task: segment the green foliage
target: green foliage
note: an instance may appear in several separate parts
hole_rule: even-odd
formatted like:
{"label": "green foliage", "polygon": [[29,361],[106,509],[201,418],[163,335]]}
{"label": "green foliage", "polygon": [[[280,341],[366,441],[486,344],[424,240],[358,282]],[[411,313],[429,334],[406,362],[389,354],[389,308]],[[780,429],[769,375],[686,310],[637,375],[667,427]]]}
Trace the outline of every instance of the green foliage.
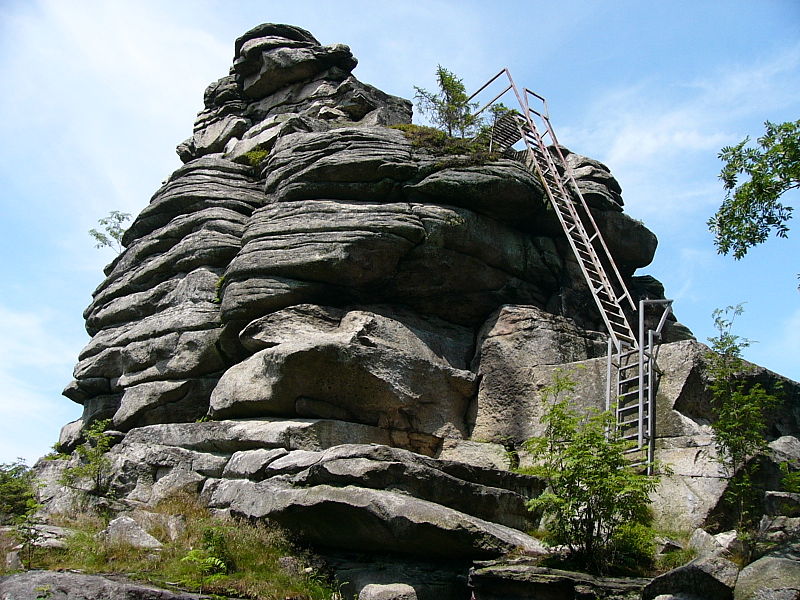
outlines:
{"label": "green foliage", "polygon": [[780,464],[780,468],[782,473],[781,484],[783,491],[794,493],[800,493],[800,471],[791,471],[788,463],[785,462]]}
{"label": "green foliage", "polygon": [[526,440],[525,447],[532,455],[537,464],[528,471],[543,478],[547,484],[546,492],[528,502],[529,510],[544,512],[547,538],[550,543],[567,546],[571,558],[579,567],[596,572],[604,572],[614,567],[625,566],[627,562],[641,560],[640,553],[646,553],[645,530],[640,527],[648,525],[651,518],[649,493],[656,485],[655,478],[636,473],[629,467],[624,454],[629,444],[616,435],[613,414],[608,411],[581,416],[571,407],[569,394],[575,390],[576,382],[568,373],[557,369],[550,385],[543,388],[542,395],[546,408],[542,420],[546,428],[545,436]]}
{"label": "green foliage", "polygon": [[444,130],[451,138],[457,133],[463,138],[474,134],[476,128],[480,123],[480,119],[471,113],[478,106],[469,102],[462,79],[438,64],[436,72],[437,83],[439,88],[438,92],[431,92],[422,88],[415,86],[415,99],[422,112],[428,116],[433,124]]}
{"label": "green foliage", "polygon": [[131,218],[130,214],[117,211],[111,211],[107,217],[99,219],[98,223],[104,231],[99,231],[93,228],[89,230],[89,234],[96,241],[95,248],[110,247],[119,254],[123,251],[122,240],[125,230],[122,226],[123,223]]}
{"label": "green foliage", "polygon": [[260,149],[256,148],[247,152],[242,155],[249,165],[253,167],[257,166],[266,159],[270,152],[268,150]]}
{"label": "green foliage", "polygon": [[744,311],[741,304],[713,311],[713,318],[718,335],[709,338],[713,352],[707,356],[708,372],[711,377],[710,388],[715,419],[712,425],[719,460],[725,469],[730,481],[727,495],[736,514],[737,529],[743,530],[754,524],[753,520],[757,517],[756,508],[757,496],[752,479],[757,465],[752,459],[767,450],[766,434],[767,430],[766,413],[778,404],[779,387],[768,392],[760,383],[748,382],[747,375],[751,370],[741,357],[741,352],[753,342],[732,333],[734,321]]}
{"label": "green foliage", "polygon": [[[176,536],[168,536],[166,527],[155,526],[148,531],[163,543],[161,551],[154,556],[152,551],[110,541],[96,535],[107,523],[93,514],[82,514],[78,519],[61,523],[76,531],[67,541],[67,549],[40,549],[39,564],[48,569],[77,569],[89,573],[120,572],[163,586],[168,582],[179,582],[182,588],[209,594],[265,600],[290,598],[298,600],[334,599],[334,591],[321,575],[304,569],[312,558],[291,543],[283,531],[270,523],[256,523],[224,517],[214,517],[193,498],[181,495],[167,499],[152,510],[161,514],[182,516],[186,527]],[[289,571],[281,566],[279,558],[293,555],[301,568]]]}
{"label": "green foliage", "polygon": [[[733,253],[734,259],[741,259],[751,247],[764,242],[773,231],[779,237],[787,237],[788,229],[787,223],[792,215],[793,208],[778,201],[786,191],[800,187],[800,120],[778,124],[765,121],[765,134],[757,140],[758,147],[748,147],[749,137],[734,146],[724,147],[718,156],[725,163],[719,176],[726,190],[726,197],[716,214],[708,222],[709,229],[715,236],[715,243],[720,253],[725,254]],[[739,178],[743,175],[750,179],[739,184]]]}
{"label": "green foliage", "polygon": [[499,154],[488,151],[488,137],[480,136],[474,139],[455,138],[448,136],[445,132],[435,128],[411,124],[398,124],[389,127],[402,131],[411,142],[413,147],[424,149],[437,156],[453,156],[466,157],[468,164],[483,164],[500,158]]}
{"label": "green foliage", "polygon": [[19,523],[38,508],[35,497],[34,482],[33,474],[22,458],[14,462],[0,464],[0,525],[7,525]]}
{"label": "green foliage", "polygon": [[665,572],[686,564],[695,558],[697,554],[695,549],[687,547],[669,552],[659,556],[655,566],[658,571]]}
{"label": "green foliage", "polygon": [[224,286],[225,280],[225,276],[223,275],[216,280],[215,287],[215,296],[213,300],[214,304],[221,304],[222,300],[222,291]]}
{"label": "green foliage", "polygon": [[110,470],[111,464],[107,455],[112,439],[106,432],[111,423],[110,419],[93,421],[84,431],[85,442],[79,445],[75,451],[81,463],[65,469],[60,481],[64,485],[75,488],[79,482],[88,480],[92,486],[88,493],[98,496],[104,496],[108,494],[110,481]]}
{"label": "green foliage", "polygon": [[191,586],[196,582],[199,587],[199,595],[202,595],[204,587],[219,581],[227,571],[225,563],[223,560],[215,556],[205,549],[191,549],[180,561],[192,565],[195,570],[192,577],[184,580],[184,583]]}

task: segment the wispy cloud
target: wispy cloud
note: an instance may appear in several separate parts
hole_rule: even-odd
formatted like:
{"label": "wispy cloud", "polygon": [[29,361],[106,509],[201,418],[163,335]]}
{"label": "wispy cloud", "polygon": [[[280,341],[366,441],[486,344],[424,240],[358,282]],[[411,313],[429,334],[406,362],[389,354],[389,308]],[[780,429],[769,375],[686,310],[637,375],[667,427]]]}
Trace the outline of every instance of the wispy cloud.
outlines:
{"label": "wispy cloud", "polygon": [[[3,384],[3,392],[0,396],[0,421],[2,428],[0,439],[0,456],[6,457],[21,456],[32,462],[47,450],[46,439],[51,443],[57,441],[59,423],[54,417],[62,419],[61,425],[80,414],[80,408],[53,391],[68,382],[63,375],[68,374],[77,352],[78,348],[64,341],[57,329],[57,322],[51,315],[16,310],[0,305],[0,380]],[[37,429],[36,435],[31,435],[33,427]]]}
{"label": "wispy cloud", "polygon": [[[675,223],[696,213],[699,209],[706,210],[719,197],[717,152],[722,146],[742,139],[746,133],[758,133],[749,128],[776,114],[796,100],[794,93],[800,83],[800,45],[794,45],[775,57],[748,65],[729,65],[701,79],[667,84],[654,76],[630,86],[606,91],[593,100],[579,122],[565,128],[562,137],[608,164],[623,184],[630,212],[646,217],[656,214]],[[662,211],[666,203],[670,211]],[[706,192],[713,192],[703,201]]]}

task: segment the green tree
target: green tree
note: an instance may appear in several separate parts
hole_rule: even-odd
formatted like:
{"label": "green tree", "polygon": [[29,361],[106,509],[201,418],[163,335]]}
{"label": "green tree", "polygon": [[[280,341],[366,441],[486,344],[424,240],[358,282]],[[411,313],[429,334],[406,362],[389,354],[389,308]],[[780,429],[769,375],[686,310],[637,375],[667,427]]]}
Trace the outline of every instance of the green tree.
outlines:
{"label": "green tree", "polygon": [[415,86],[415,99],[422,112],[428,116],[433,124],[442,129],[451,137],[458,133],[462,138],[473,134],[476,127],[480,125],[480,119],[471,113],[478,105],[470,103],[462,80],[442,66],[438,64],[436,74],[439,92],[431,92],[422,88]]}
{"label": "green tree", "polygon": [[30,469],[25,463],[23,459],[18,459],[14,463],[0,463],[0,524],[5,525],[13,524],[23,519],[38,506],[35,499],[34,478]]}
{"label": "green tree", "polygon": [[[719,157],[725,163],[719,176],[726,190],[726,196],[718,211],[707,223],[715,238],[715,244],[720,254],[731,254],[738,260],[745,256],[750,248],[767,240],[772,231],[779,237],[787,237],[789,229],[787,224],[792,215],[793,208],[778,201],[785,192],[800,187],[800,120],[778,124],[765,122],[765,134],[757,140],[757,147],[748,147],[749,137],[736,145],[722,148]],[[740,183],[740,175],[750,179]]]}
{"label": "green tree", "polygon": [[109,247],[116,251],[118,254],[122,252],[122,238],[125,230],[122,226],[123,223],[131,218],[130,214],[117,211],[111,211],[107,217],[98,220],[98,224],[102,227],[104,231],[99,231],[93,228],[89,230],[89,234],[96,240],[95,248]]}
{"label": "green tree", "polygon": [[[626,561],[623,554],[630,549],[630,540],[638,530],[639,535],[651,519],[649,493],[656,487],[656,478],[637,473],[629,465],[624,453],[629,444],[617,436],[613,414],[609,411],[580,415],[570,405],[570,396],[577,384],[569,374],[559,370],[554,373],[552,383],[541,390],[546,409],[542,420],[546,428],[544,436],[532,438],[525,443],[525,448],[531,453],[536,465],[528,471],[543,478],[547,485],[546,491],[528,503],[530,510],[544,512],[547,538],[550,543],[567,546],[571,557],[578,565],[591,571],[603,572]],[[649,546],[646,542],[638,545],[639,549]]]}
{"label": "green tree", "polygon": [[60,483],[74,488],[81,480],[89,480],[92,486],[90,494],[98,496],[104,496],[108,493],[111,463],[107,455],[113,438],[105,432],[111,423],[110,419],[96,420],[84,430],[85,441],[77,447],[75,451],[81,461],[78,465],[66,468],[63,473]]}
{"label": "green tree", "polygon": [[708,354],[708,372],[711,377],[710,388],[715,419],[712,425],[715,443],[720,461],[730,481],[727,494],[734,509],[737,529],[743,531],[752,525],[757,515],[755,504],[757,500],[753,477],[757,464],[752,459],[767,450],[767,412],[778,404],[780,388],[768,391],[759,383],[753,383],[749,376],[753,371],[742,358],[741,354],[753,341],[733,334],[734,320],[743,313],[743,305],[739,305],[714,310],[713,315],[717,335],[709,338],[713,352]]}

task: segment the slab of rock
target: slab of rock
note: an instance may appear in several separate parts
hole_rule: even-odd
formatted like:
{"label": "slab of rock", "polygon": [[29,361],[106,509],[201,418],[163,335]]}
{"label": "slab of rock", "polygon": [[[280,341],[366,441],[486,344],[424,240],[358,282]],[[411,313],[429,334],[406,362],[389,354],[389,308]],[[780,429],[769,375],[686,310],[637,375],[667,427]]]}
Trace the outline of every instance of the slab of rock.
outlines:
{"label": "slab of rock", "polygon": [[45,593],[50,600],[197,600],[198,596],[194,594],[175,593],[149,586],[134,583],[121,577],[110,578],[94,575],[45,571],[29,571],[19,574],[0,576],[0,597],[16,600],[40,600]]}
{"label": "slab of rock", "polygon": [[739,574],[734,592],[734,600],[795,600],[800,597],[800,561],[769,556],[765,556],[746,566]]}
{"label": "slab of rock", "polygon": [[164,546],[161,542],[148,533],[132,518],[128,516],[123,516],[113,519],[106,528],[97,534],[98,539],[114,544],[128,545],[140,549],[159,550]]}
{"label": "slab of rock", "polygon": [[735,563],[720,557],[696,559],[687,564],[667,572],[653,579],[642,591],[642,600],[653,600],[658,596],[666,594],[678,595],[683,594],[709,600],[729,600],[733,598],[733,592],[739,572],[739,568]]}
{"label": "slab of rock", "polygon": [[505,559],[476,563],[469,575],[469,583],[474,600],[521,600],[531,598],[542,598],[564,600],[592,599],[623,600],[639,600],[642,590],[649,580],[637,578],[625,578],[597,577],[586,574],[542,567],[529,559]]}
{"label": "slab of rock", "polygon": [[359,593],[358,600],[417,600],[417,595],[415,589],[408,584],[396,583],[394,584],[369,584],[363,587]]}
{"label": "slab of rock", "polygon": [[255,519],[268,518],[300,533],[313,544],[365,552],[390,550],[411,555],[455,558],[496,556],[514,550],[535,554],[545,554],[545,549],[539,542],[519,531],[474,517],[434,503],[397,492],[376,490],[352,486],[338,487],[319,485],[306,489],[292,487],[276,478],[256,483],[243,480],[222,480],[212,495],[212,507],[229,507],[232,514]]}
{"label": "slab of rock", "polygon": [[[539,392],[542,386],[549,384],[555,366],[605,355],[608,344],[603,336],[582,331],[567,319],[556,317],[533,306],[505,305],[491,315],[480,331],[472,367],[481,378],[474,413],[473,438],[480,441],[506,442],[510,440],[518,444],[535,435],[541,435],[544,431],[541,419],[544,410]],[[601,409],[604,396],[601,380],[597,379],[588,389],[581,389],[576,396],[596,399],[588,405]],[[575,371],[575,379],[584,382],[592,381],[585,371]],[[597,368],[605,375],[604,366],[598,364]]]}
{"label": "slab of rock", "polygon": [[445,506],[484,519],[519,529],[526,529],[530,524],[530,514],[525,505],[527,498],[542,491],[542,483],[535,478],[507,473],[499,477],[491,470],[433,459],[400,449],[375,445],[343,445],[322,451],[310,451],[296,450],[269,461],[261,472],[261,479],[275,477],[298,488],[307,489],[320,485],[328,485],[340,487],[357,486],[378,490],[396,491]]}
{"label": "slab of rock", "polygon": [[[301,312],[293,309],[276,313],[275,319],[261,320],[258,326],[252,324],[242,335],[248,339],[259,338],[266,348],[231,368],[222,376],[211,397],[210,414],[217,418],[269,416],[275,415],[330,418],[438,437],[466,437],[466,427],[463,418],[475,387],[475,375],[470,371],[454,368],[434,352],[432,348],[398,317],[365,312],[340,313],[337,327],[331,321],[336,311],[315,317],[313,311]],[[457,339],[450,345],[443,338],[455,328],[451,326],[438,329],[443,334],[436,346],[467,346]],[[286,335],[291,331],[301,331],[306,335]]]}

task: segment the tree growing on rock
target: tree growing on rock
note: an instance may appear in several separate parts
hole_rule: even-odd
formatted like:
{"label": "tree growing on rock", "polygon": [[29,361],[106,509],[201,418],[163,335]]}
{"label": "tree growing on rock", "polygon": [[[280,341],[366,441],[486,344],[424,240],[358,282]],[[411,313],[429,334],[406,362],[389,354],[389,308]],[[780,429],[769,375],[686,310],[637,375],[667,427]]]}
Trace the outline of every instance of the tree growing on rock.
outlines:
{"label": "tree growing on rock", "polygon": [[447,132],[452,137],[457,133],[463,138],[474,133],[475,128],[480,124],[480,119],[471,113],[478,105],[469,102],[463,81],[450,71],[438,64],[436,74],[439,92],[432,92],[415,86],[415,99],[422,112],[428,116],[433,124]]}
{"label": "tree growing on rock", "polygon": [[747,378],[751,369],[740,355],[753,341],[733,334],[734,320],[744,312],[741,304],[713,311],[713,318],[718,335],[709,338],[713,352],[707,355],[711,380],[709,385],[715,417],[712,427],[720,462],[723,466],[730,481],[727,495],[735,513],[737,529],[743,531],[753,524],[758,515],[756,508],[757,499],[753,478],[757,465],[753,459],[767,450],[767,412],[777,404],[779,389],[767,391],[760,383],[754,383]]}
{"label": "tree growing on rock", "polygon": [[89,234],[96,241],[95,248],[109,247],[116,251],[118,254],[122,252],[122,238],[125,230],[122,226],[123,223],[131,218],[131,214],[118,211],[111,211],[107,217],[98,220],[98,224],[102,227],[104,231],[100,231],[94,228],[89,230]]}
{"label": "tree growing on rock", "polygon": [[586,415],[579,415],[572,406],[570,393],[575,391],[576,381],[568,374],[558,369],[554,375],[551,384],[543,388],[542,396],[547,408],[542,419],[546,429],[544,436],[532,438],[525,443],[525,449],[531,453],[536,465],[528,471],[543,478],[547,484],[546,492],[528,502],[532,511],[542,511],[545,517],[547,541],[555,545],[565,545],[577,566],[595,572],[601,572],[633,562],[643,566],[652,556],[652,533],[647,526],[651,520],[649,493],[655,488],[657,478],[637,473],[630,467],[624,453],[630,444],[616,435],[613,414],[609,411]]}
{"label": "tree growing on rock", "polygon": [[63,485],[75,488],[82,482],[89,481],[90,487],[88,493],[95,496],[104,496],[108,493],[111,473],[111,462],[106,453],[111,448],[112,437],[105,432],[111,423],[110,419],[96,420],[84,430],[85,441],[75,449],[79,463],[64,470],[61,480]]}

